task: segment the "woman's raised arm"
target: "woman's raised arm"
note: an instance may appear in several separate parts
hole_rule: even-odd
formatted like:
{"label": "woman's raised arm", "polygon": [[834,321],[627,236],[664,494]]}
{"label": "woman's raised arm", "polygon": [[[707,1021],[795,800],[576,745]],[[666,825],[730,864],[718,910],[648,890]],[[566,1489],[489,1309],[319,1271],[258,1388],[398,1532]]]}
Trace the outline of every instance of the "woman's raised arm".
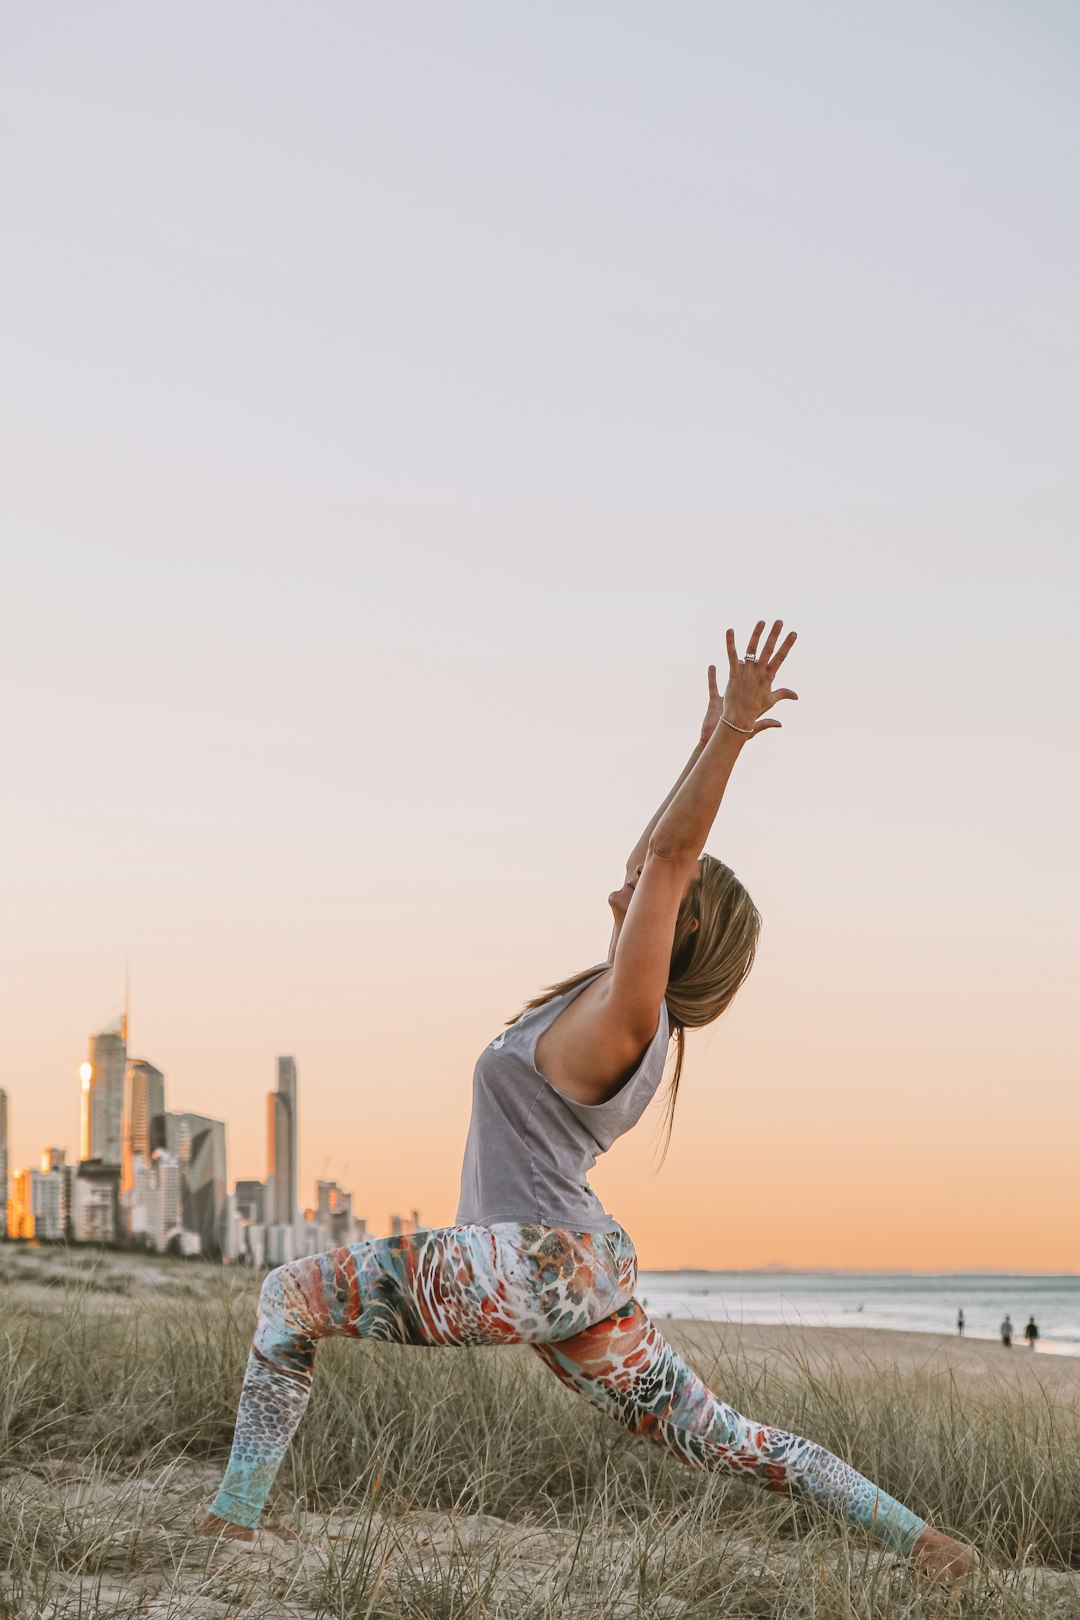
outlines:
{"label": "woman's raised arm", "polygon": [[773,689],[773,682],[796,637],[792,632],[778,645],[783,622],[776,621],[758,657],[757,649],[765,624],[760,620],[751,636],[744,660],[737,657],[733,630],[727,630],[728,672],[722,716],[706,746],[663,810],[651,832],[641,874],[616,941],[604,1009],[612,1025],[626,1031],[628,1038],[639,1038],[655,1027],[655,1015],[667,985],[678,908],[692,880],[737,757],[746,742],[760,731],[778,726],[780,722],[762,717],[780,700],[798,697],[791,689]]}
{"label": "woman's raised arm", "polygon": [[780,699],[797,699],[797,693],[787,688],[773,689],[773,681],[797,638],[791,631],[778,646],[783,621],[775,621],[759,657],[756,652],[765,621],[759,621],[750,639],[744,659],[738,658],[733,629],[727,630],[728,678],[723,700],[722,719],[711,740],[655,824],[649,842],[649,851],[665,858],[677,857],[697,861],[714,822],[737,752],[731,744],[780,725],[779,720],[762,718]]}

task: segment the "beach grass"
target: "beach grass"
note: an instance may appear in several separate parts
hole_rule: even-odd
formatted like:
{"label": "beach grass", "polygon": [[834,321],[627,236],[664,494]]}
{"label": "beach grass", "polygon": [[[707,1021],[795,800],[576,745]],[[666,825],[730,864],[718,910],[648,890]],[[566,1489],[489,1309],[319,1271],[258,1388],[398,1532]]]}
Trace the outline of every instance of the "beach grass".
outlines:
{"label": "beach grass", "polygon": [[624,1430],[567,1391],[527,1349],[433,1350],[339,1341],[322,1346],[311,1406],[282,1470],[270,1515],[296,1536],[248,1551],[190,1536],[191,1523],[208,1501],[227,1454],[258,1287],[257,1279],[200,1266],[130,1265],[121,1257],[18,1251],[0,1250],[0,1620],[188,1616],[456,1620],[460,1617],[728,1617],[732,1620],[909,1620],[934,1615],[1080,1616],[1080,1410],[1068,1392],[958,1379],[946,1368],[810,1357],[774,1363],[742,1355],[738,1334],[698,1344],[690,1358],[710,1384],[741,1410],[819,1440],[941,1527],[976,1543],[985,1557],[977,1580],[961,1595],[926,1586],[904,1562],[803,1506],[717,1475],[701,1474]]}

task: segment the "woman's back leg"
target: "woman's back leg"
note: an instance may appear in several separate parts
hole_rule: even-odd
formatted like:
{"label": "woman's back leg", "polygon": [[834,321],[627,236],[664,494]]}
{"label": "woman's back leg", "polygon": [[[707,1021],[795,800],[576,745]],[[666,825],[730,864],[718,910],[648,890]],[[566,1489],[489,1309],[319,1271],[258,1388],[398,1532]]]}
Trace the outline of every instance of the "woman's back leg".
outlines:
{"label": "woman's back leg", "polygon": [[689,1466],[734,1474],[771,1490],[800,1496],[866,1530],[880,1543],[909,1554],[927,1524],[920,1518],[820,1445],[782,1430],[747,1419],[718,1397],[660,1335],[635,1299],[571,1339],[532,1347],[562,1382],[632,1431],[668,1449]]}

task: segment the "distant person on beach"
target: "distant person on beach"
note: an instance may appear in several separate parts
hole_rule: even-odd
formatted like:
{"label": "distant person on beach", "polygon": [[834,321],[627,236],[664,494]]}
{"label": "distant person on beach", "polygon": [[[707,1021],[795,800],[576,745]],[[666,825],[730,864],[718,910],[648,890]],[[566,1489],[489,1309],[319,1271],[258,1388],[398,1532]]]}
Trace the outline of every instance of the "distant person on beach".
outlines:
{"label": "distant person on beach", "polygon": [[[283,1457],[307,1405],[318,1341],[338,1335],[424,1346],[528,1344],[567,1388],[690,1467],[726,1473],[811,1502],[869,1533],[879,1544],[911,1556],[920,1572],[944,1581],[968,1575],[976,1556],[816,1443],[741,1415],[714,1393],[662,1337],[634,1296],[639,1264],[632,1238],[605,1210],[586,1180],[598,1154],[638,1122],[660,1085],[671,1041],[676,1048],[668,1117],[669,1132],[683,1064],[685,1030],[710,1025],[727,1009],[752,967],[761,917],[732,869],[702,850],[739,756],[752,739],[780,724],[768,711],[795,692],[773,686],[796,638],[760,621],[739,657],[733,631],[727,631],[728,679],[722,697],[710,666],[707,714],[691,758],[629,857],[624,884],[607,898],[615,922],[606,960],[561,980],[533,997],[481,1054],[476,1067],[456,1224],[443,1229],[363,1242],[278,1267],[264,1280],[227,1471],[199,1530],[251,1541]],[[753,1221],[752,1194],[743,1215]]]}
{"label": "distant person on beach", "polygon": [[1025,1329],[1025,1336],[1027,1340],[1029,1349],[1034,1352],[1039,1335],[1039,1331],[1032,1313],[1030,1317]]}
{"label": "distant person on beach", "polygon": [[964,1336],[965,1322],[964,1312],[961,1307],[958,1312],[957,1321],[957,1332],[959,1336]]}
{"label": "distant person on beach", "polygon": [[1000,1326],[1000,1333],[1003,1346],[1007,1348],[1011,1348],[1013,1332],[1013,1326],[1010,1315],[1006,1314]]}

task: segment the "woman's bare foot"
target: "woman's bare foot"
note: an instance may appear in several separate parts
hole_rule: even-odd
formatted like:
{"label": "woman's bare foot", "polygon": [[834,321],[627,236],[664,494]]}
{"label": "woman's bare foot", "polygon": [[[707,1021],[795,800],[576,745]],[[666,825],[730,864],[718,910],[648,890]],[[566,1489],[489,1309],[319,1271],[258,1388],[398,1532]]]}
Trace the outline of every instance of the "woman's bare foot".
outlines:
{"label": "woman's bare foot", "polygon": [[258,1529],[236,1525],[207,1510],[196,1522],[194,1528],[196,1533],[208,1537],[227,1540],[241,1544],[246,1550],[270,1553],[298,1540],[297,1532],[290,1526],[279,1521],[264,1520]]}
{"label": "woman's bare foot", "polygon": [[262,1529],[281,1541],[288,1543],[295,1543],[298,1539],[297,1531],[289,1525],[279,1520],[266,1519],[263,1524]]}
{"label": "woman's bare foot", "polygon": [[233,1524],[208,1511],[195,1524],[196,1533],[208,1536],[220,1536],[227,1539],[253,1543],[256,1534],[253,1529]]}
{"label": "woman's bare foot", "polygon": [[920,1574],[943,1584],[954,1584],[969,1579],[980,1560],[975,1549],[939,1531],[927,1527],[920,1535],[914,1546],[912,1557]]}

